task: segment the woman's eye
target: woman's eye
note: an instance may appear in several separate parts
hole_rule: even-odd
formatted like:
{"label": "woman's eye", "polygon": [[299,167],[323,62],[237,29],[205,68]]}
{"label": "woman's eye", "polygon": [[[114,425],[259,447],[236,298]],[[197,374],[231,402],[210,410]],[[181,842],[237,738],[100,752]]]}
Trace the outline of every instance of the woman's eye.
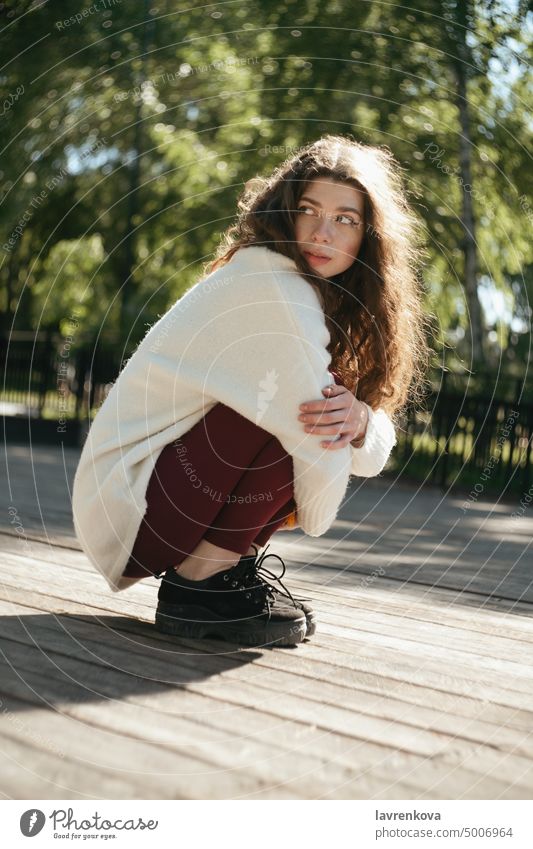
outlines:
{"label": "woman's eye", "polygon": [[314,211],[310,208],[306,206],[300,206],[297,211],[309,214],[314,215]]}
{"label": "woman's eye", "polygon": [[345,215],[339,215],[337,218],[340,222],[344,224],[348,224],[353,226],[357,226],[358,222],[353,219],[349,216]]}

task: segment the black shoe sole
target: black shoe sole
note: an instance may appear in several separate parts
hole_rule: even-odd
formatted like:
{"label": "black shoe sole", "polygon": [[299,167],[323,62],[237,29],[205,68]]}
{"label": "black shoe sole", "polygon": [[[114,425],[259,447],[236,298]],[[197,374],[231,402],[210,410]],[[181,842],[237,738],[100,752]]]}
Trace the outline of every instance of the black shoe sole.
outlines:
{"label": "black shoe sole", "polygon": [[[169,605],[160,602],[156,611],[155,620],[155,628],[164,633],[189,639],[201,639],[212,638],[247,646],[279,646],[284,647],[296,645],[304,640],[307,634],[306,618],[303,612],[301,617],[289,623],[281,621],[267,621],[258,623],[248,619],[229,621],[225,619],[213,621],[213,612],[202,608]],[[208,621],[207,616],[211,617]]]}
{"label": "black shoe sole", "polygon": [[306,614],[306,637],[309,637],[315,634],[316,630],[316,621],[313,613],[309,613],[311,614]]}

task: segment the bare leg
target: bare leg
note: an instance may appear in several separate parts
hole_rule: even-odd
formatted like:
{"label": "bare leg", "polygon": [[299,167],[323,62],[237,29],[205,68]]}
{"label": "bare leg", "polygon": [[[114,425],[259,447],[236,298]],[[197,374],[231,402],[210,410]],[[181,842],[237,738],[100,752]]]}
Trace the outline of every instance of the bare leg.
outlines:
{"label": "bare leg", "polygon": [[[236,565],[243,555],[217,546],[203,539],[190,555],[174,568],[179,575],[188,580],[203,580],[210,577],[218,572],[226,570]],[[251,546],[246,554],[255,554],[255,549]]]}

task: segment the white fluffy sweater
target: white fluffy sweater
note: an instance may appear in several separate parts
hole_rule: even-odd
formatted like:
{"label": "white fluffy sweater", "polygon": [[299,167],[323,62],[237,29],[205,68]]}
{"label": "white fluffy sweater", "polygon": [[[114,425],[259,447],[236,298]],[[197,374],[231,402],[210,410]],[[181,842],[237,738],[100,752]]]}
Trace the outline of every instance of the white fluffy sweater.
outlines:
{"label": "white fluffy sweater", "polygon": [[145,495],[152,470],[163,447],[186,433],[218,402],[222,402],[277,437],[286,452],[292,456],[298,524],[309,536],[321,536],[331,527],[346,491],[350,474],[366,477],[377,475],[384,467],[395,441],[394,427],[384,411],[370,411],[364,446],[332,450],[322,448],[317,434],[305,433],[298,417],[301,402],[323,399],[322,388],[333,382],[328,370],[331,358],[326,349],[330,338],[316,291],[297,271],[294,261],[262,245],[239,249],[228,263],[196,283],[152,326],[120,374],[91,425],[75,475],[72,504],[75,532],[85,553],[115,592],[133,583],[122,576],[147,505]]}

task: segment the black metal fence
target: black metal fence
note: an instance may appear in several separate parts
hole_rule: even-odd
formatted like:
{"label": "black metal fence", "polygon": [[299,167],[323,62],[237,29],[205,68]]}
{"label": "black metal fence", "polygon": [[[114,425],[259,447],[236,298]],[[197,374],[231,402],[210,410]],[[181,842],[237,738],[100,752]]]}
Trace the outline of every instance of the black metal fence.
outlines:
{"label": "black metal fence", "polygon": [[[511,381],[500,378],[496,386],[445,372],[440,383],[427,398],[424,410],[410,411],[398,431],[398,442],[391,461],[395,471],[445,487],[472,487],[472,491],[515,492],[528,490],[531,484],[533,440],[533,404],[519,379]],[[73,339],[49,332],[34,333],[17,331],[1,339],[0,363],[2,370],[2,385],[0,389],[0,409],[4,418],[4,432],[8,438],[79,445],[83,440],[89,420],[104,399],[109,388],[120,372],[123,362],[117,341],[109,337],[87,340],[78,335]]]}
{"label": "black metal fence", "polygon": [[440,386],[426,399],[425,412],[411,410],[400,433],[395,458],[396,469],[444,487],[462,486],[479,495],[484,491],[513,492],[526,491],[530,488],[533,454],[533,405],[521,379],[500,380],[493,392],[487,382],[477,385],[464,376],[444,372]]}
{"label": "black metal fence", "polygon": [[47,442],[63,442],[70,445],[79,445],[91,416],[103,401],[110,386],[117,376],[122,365],[115,340],[108,339],[91,340],[48,332],[15,331],[0,338],[0,362],[2,381],[0,388],[0,409],[7,438]]}

